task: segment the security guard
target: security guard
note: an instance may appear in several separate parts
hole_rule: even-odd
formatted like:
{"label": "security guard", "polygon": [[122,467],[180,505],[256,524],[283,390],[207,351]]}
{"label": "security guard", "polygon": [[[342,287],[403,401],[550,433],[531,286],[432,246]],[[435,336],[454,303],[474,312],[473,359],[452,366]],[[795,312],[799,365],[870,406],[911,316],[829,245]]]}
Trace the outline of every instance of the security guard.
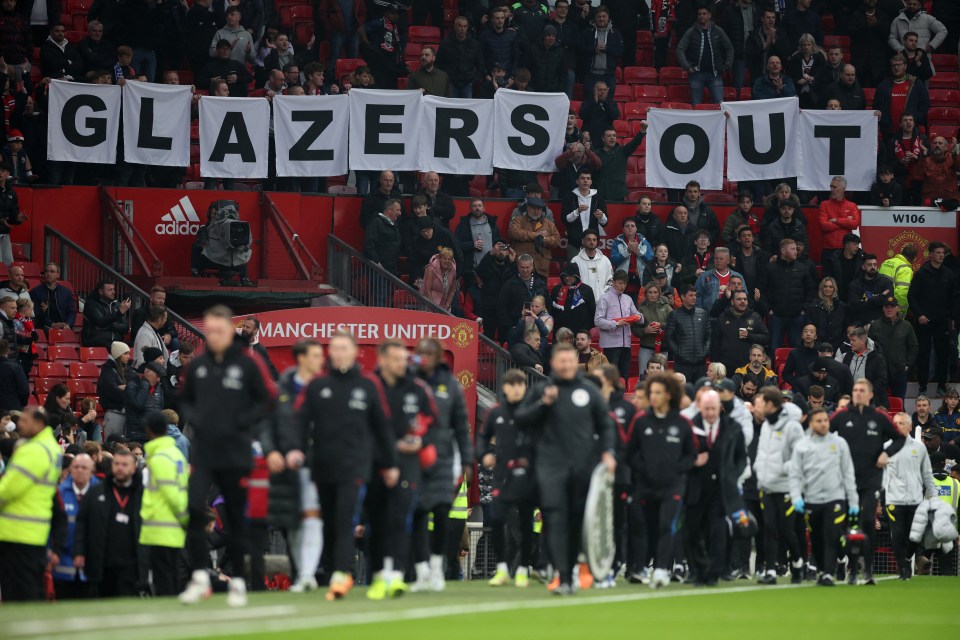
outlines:
{"label": "security guard", "polygon": [[908,293],[914,274],[913,262],[918,255],[918,251],[914,244],[909,243],[903,246],[900,253],[884,261],[879,268],[879,274],[889,277],[894,283],[894,296],[901,311],[904,315],[908,310]]}
{"label": "security guard", "polygon": [[938,452],[934,452],[929,454],[933,473],[934,483],[936,485],[937,495],[940,499],[950,504],[955,513],[958,511],[958,503],[960,503],[960,481],[952,477],[945,469],[946,458],[943,453]]}
{"label": "security guard", "polygon": [[181,581],[178,575],[179,557],[185,543],[188,520],[188,485],[189,471],[186,460],[175,444],[173,438],[167,435],[167,421],[161,412],[151,412],[146,419],[146,432],[149,440],[145,447],[146,460],[145,485],[141,508],[142,525],[139,540],[140,544],[148,547],[154,592],[156,596],[171,596],[178,594]]}
{"label": "security guard", "polygon": [[0,593],[5,602],[39,600],[43,599],[43,576],[47,558],[47,544],[50,533],[54,499],[61,471],[61,450],[50,427],[46,426],[48,421],[46,412],[40,407],[30,406],[17,416],[17,431],[24,440],[9,460],[0,483]]}

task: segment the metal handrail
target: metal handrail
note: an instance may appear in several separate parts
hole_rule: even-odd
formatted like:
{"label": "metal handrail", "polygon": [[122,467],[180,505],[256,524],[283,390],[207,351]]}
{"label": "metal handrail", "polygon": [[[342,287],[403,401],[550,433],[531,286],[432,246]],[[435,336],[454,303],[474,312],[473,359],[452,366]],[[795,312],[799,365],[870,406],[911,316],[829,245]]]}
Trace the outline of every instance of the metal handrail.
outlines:
{"label": "metal handrail", "polygon": [[103,223],[103,232],[105,256],[113,256],[114,268],[122,268],[117,255],[117,248],[114,242],[119,241],[124,249],[128,252],[144,276],[157,277],[163,275],[164,266],[162,262],[141,233],[126,215],[123,208],[106,187],[99,187],[99,193]]}
{"label": "metal handrail", "polygon": [[[280,240],[292,261],[300,277],[305,280],[321,280],[323,276],[323,268],[306,246],[300,235],[295,232],[292,226],[280,210],[268,192],[260,192],[261,208],[263,212],[263,241],[265,246],[268,229],[268,222],[273,224],[277,231]],[[267,250],[262,252],[262,266],[261,273],[267,274]],[[309,267],[304,261],[304,257],[309,263]]]}
{"label": "metal handrail", "polygon": [[[328,235],[328,283],[354,304],[375,307],[402,308],[453,316],[453,314],[427,299],[417,290],[396,276],[366,258],[346,242],[332,234]],[[486,336],[480,333],[478,347],[477,384],[499,398],[502,376],[509,369],[520,368],[504,348]],[[530,382],[545,379],[543,375],[532,369],[524,368]]]}
{"label": "metal handrail", "polygon": [[[105,279],[113,281],[117,289],[117,300],[130,298],[135,309],[149,306],[149,294],[121,274],[52,227],[44,225],[44,262],[54,262],[60,266],[63,280],[68,281],[77,295],[82,300],[91,292],[95,291],[99,282]],[[187,342],[200,346],[204,341],[204,334],[187,320],[168,308],[168,319],[173,322],[182,343]],[[135,327],[131,329],[135,334],[139,327]]]}

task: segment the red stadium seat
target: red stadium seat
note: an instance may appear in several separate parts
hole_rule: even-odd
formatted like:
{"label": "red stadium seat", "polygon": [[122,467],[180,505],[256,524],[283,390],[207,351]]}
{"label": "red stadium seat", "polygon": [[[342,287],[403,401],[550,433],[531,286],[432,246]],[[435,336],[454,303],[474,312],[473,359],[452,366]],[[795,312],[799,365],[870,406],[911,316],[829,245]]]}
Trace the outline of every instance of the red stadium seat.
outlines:
{"label": "red stadium seat", "polygon": [[410,26],[408,30],[408,38],[410,43],[431,44],[440,42],[442,37],[440,28],[431,26]]}
{"label": "red stadium seat", "polygon": [[638,30],[636,33],[636,44],[638,48],[642,46],[652,47],[654,43],[653,35],[651,31],[645,30]]}
{"label": "red stadium seat", "polygon": [[35,393],[47,395],[53,387],[58,384],[65,383],[64,379],[41,378],[37,378],[35,382]]}
{"label": "red stadium seat", "polygon": [[625,104],[621,110],[621,116],[628,120],[643,120],[646,116],[646,108],[640,102],[629,102]]}
{"label": "red stadium seat", "polygon": [[935,53],[931,55],[931,60],[936,70],[940,71],[951,72],[958,71],[958,56],[955,54]]}
{"label": "red stadium seat", "polygon": [[645,196],[650,198],[655,202],[668,202],[667,194],[662,191],[654,189],[641,189],[629,193],[628,198],[629,201],[638,201],[640,198]]}
{"label": "red stadium seat", "polygon": [[671,85],[667,87],[667,96],[669,101],[674,102],[690,102],[690,90],[688,85],[684,84],[679,84],[675,85]]}
{"label": "red stadium seat", "polygon": [[66,0],[65,5],[65,13],[74,14],[88,14],[93,3],[93,0]]}
{"label": "red stadium seat", "polygon": [[935,107],[944,106],[948,107],[960,104],[960,90],[954,89],[931,89],[929,92],[931,106]]}
{"label": "red stadium seat", "polygon": [[643,176],[636,174],[626,174],[626,185],[629,190],[637,190],[645,188],[645,182]]}
{"label": "red stadium seat", "polygon": [[312,21],[298,21],[293,24],[293,41],[299,45],[304,46],[309,42],[313,35],[313,25]]}
{"label": "red stadium seat", "polygon": [[715,204],[736,204],[738,199],[728,193],[718,192],[711,192],[709,193],[704,193],[703,196],[704,202]]}
{"label": "red stadium seat", "polygon": [[956,72],[942,72],[938,71],[933,77],[928,80],[928,89],[956,89],[960,80],[960,75]]}
{"label": "red stadium seat", "polygon": [[849,36],[841,35],[825,35],[823,41],[823,49],[828,51],[830,47],[838,44],[843,48],[844,52],[850,52],[850,40]]}
{"label": "red stadium seat", "polygon": [[637,102],[645,102],[658,104],[666,100],[668,96],[666,87],[655,85],[638,85],[633,88],[633,96]]}
{"label": "red stadium seat", "polygon": [[928,125],[960,125],[960,108],[954,107],[943,107],[939,106],[930,108],[927,115],[927,121]]}
{"label": "red stadium seat", "polygon": [[639,134],[642,128],[642,122],[644,121],[638,120],[630,120],[630,131],[629,135],[631,138]]}
{"label": "red stadium seat", "polygon": [[629,135],[630,131],[630,123],[625,120],[615,120],[613,123],[613,127],[616,132],[618,137],[625,136]]}
{"label": "red stadium seat", "polygon": [[49,361],[68,362],[79,361],[78,348],[75,346],[49,345],[47,352],[47,358]]}
{"label": "red stadium seat", "polygon": [[80,398],[85,397],[96,396],[97,394],[96,388],[97,384],[96,380],[88,379],[70,379],[67,383],[74,401]]}
{"label": "red stadium seat", "polygon": [[37,376],[40,378],[60,379],[62,380],[68,378],[68,369],[62,362],[52,362],[48,361],[46,362],[37,362],[38,367]]}
{"label": "red stadium seat", "polygon": [[42,273],[41,265],[33,262],[15,262],[13,266],[19,266],[23,268],[25,278],[30,279],[41,277]]}
{"label": "red stadium seat", "polygon": [[51,329],[48,334],[48,341],[52,344],[58,345],[61,344],[79,344],[79,340],[75,332],[71,329]]}
{"label": "red stadium seat", "polygon": [[344,76],[353,73],[353,71],[359,67],[367,65],[364,59],[342,58],[337,60],[335,71],[338,80]]}
{"label": "red stadium seat", "polygon": [[90,378],[95,379],[99,378],[100,372],[100,367],[98,364],[91,362],[76,362],[74,363],[70,363],[69,374],[71,378]]}
{"label": "red stadium seat", "polygon": [[903,411],[904,406],[902,398],[892,396],[888,396],[888,411],[894,414]]}
{"label": "red stadium seat", "polygon": [[660,85],[675,85],[677,84],[688,85],[689,81],[687,72],[679,67],[661,67],[659,75]]}
{"label": "red stadium seat", "polygon": [[618,102],[627,102],[633,100],[633,91],[631,87],[632,86],[619,84],[615,87],[614,96],[614,100]]}
{"label": "red stadium seat", "polygon": [[781,369],[782,365],[785,365],[788,356],[792,348],[786,348],[780,347],[775,349],[775,353],[774,368],[779,372]]}
{"label": "red stadium seat", "polygon": [[658,73],[654,67],[629,66],[623,69],[623,80],[626,84],[637,85],[642,85],[644,84],[653,85],[657,84],[658,78]]}
{"label": "red stadium seat", "polygon": [[419,60],[421,50],[423,45],[418,43],[410,42],[406,45],[404,53],[406,61],[415,60]]}
{"label": "red stadium seat", "polygon": [[89,362],[101,364],[105,362],[109,357],[109,353],[106,348],[100,347],[81,347],[79,351],[80,361],[85,363]]}
{"label": "red stadium seat", "polygon": [[720,110],[722,105],[712,103],[700,103],[694,107],[694,110]]}
{"label": "red stadium seat", "polygon": [[306,5],[297,5],[289,8],[289,15],[292,21],[302,20],[303,21],[312,21],[314,14],[313,7]]}
{"label": "red stadium seat", "polygon": [[669,101],[661,104],[660,107],[666,109],[687,110],[691,110],[694,108],[687,102],[675,102]]}

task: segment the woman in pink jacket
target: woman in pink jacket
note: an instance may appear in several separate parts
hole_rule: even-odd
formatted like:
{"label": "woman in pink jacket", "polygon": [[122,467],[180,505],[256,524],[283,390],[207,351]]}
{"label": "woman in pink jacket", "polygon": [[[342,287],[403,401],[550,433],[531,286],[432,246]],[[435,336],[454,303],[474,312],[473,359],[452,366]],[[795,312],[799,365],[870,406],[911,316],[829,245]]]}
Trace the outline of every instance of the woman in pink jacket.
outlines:
{"label": "woman in pink jacket", "polygon": [[425,269],[420,289],[421,294],[429,300],[446,311],[450,311],[453,299],[456,293],[458,285],[456,266],[452,249],[441,246],[437,254],[433,256]]}

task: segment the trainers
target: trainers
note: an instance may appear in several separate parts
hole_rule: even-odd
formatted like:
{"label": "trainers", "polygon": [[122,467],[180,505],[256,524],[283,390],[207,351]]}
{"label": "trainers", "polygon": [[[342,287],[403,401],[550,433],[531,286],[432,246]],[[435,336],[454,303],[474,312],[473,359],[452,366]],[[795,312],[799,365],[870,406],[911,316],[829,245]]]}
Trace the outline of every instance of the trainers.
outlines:
{"label": "trainers", "polygon": [[212,594],[209,576],[206,571],[196,569],[193,573],[190,581],[184,591],[179,594],[179,598],[180,602],[187,605],[194,604],[202,600],[208,599]]}
{"label": "trainers", "polygon": [[582,562],[579,566],[579,573],[578,577],[579,589],[584,590],[590,589],[594,583],[594,578],[587,564]]}
{"label": "trainers", "polygon": [[244,607],[248,604],[246,586],[244,579],[240,577],[232,577],[228,584],[228,591],[227,602],[228,606],[236,608],[239,607]]}
{"label": "trainers", "polygon": [[289,592],[294,593],[299,593],[312,592],[318,588],[318,583],[314,577],[310,577],[306,578],[300,578],[289,588]]}
{"label": "trainers", "polygon": [[[509,583],[510,579],[509,572],[497,571],[493,578],[488,581],[488,585],[492,587],[498,587],[505,586]],[[519,571],[518,574],[519,577]]]}
{"label": "trainers", "polygon": [[553,594],[557,596],[572,596],[575,592],[573,586],[570,584],[560,584],[554,591],[553,589]]}
{"label": "trainers", "polygon": [[818,586],[822,586],[831,587],[835,586],[835,584],[833,576],[829,574],[824,574],[818,579],[817,584]]}
{"label": "trainers", "polygon": [[381,600],[385,599],[387,590],[387,584],[385,579],[381,574],[377,574],[374,578],[373,581],[367,591],[367,598],[373,600]]}
{"label": "trainers", "polygon": [[758,580],[758,584],[765,585],[777,585],[777,577],[776,573],[767,572]]}
{"label": "trainers", "polygon": [[687,578],[687,570],[685,566],[681,564],[676,564],[673,569],[672,578],[671,578],[673,582],[684,583]]}
{"label": "trainers", "polygon": [[411,593],[425,592],[431,590],[431,575],[430,568],[427,562],[420,562],[415,564],[416,581],[410,585],[409,589]]}
{"label": "trainers", "polygon": [[398,572],[391,579],[387,581],[386,591],[386,595],[391,598],[397,598],[405,594],[409,591],[409,587],[402,578],[402,574]]}
{"label": "trainers", "polygon": [[529,581],[528,572],[526,568],[520,567],[516,569],[515,582],[515,586],[518,588],[527,588],[529,585]]}
{"label": "trainers", "polygon": [[669,586],[671,581],[670,573],[664,569],[654,569],[653,576],[649,583],[651,588],[657,589]]}
{"label": "trainers", "polygon": [[345,597],[353,587],[354,583],[352,576],[346,573],[337,571],[332,575],[328,591],[325,596],[326,600],[333,601]]}
{"label": "trainers", "polygon": [[909,567],[903,567],[900,571],[898,579],[902,581],[909,581],[911,578],[911,571]]}
{"label": "trainers", "polygon": [[626,578],[629,583],[634,584],[643,584],[649,582],[649,575],[645,575],[646,569],[639,572],[632,571],[627,574]]}
{"label": "trainers", "polygon": [[558,589],[560,585],[560,580],[559,575],[556,575],[547,586],[548,591],[552,592]]}
{"label": "trainers", "polygon": [[864,578],[862,582],[863,585],[872,586],[876,586],[876,581],[871,573],[865,573]]}

